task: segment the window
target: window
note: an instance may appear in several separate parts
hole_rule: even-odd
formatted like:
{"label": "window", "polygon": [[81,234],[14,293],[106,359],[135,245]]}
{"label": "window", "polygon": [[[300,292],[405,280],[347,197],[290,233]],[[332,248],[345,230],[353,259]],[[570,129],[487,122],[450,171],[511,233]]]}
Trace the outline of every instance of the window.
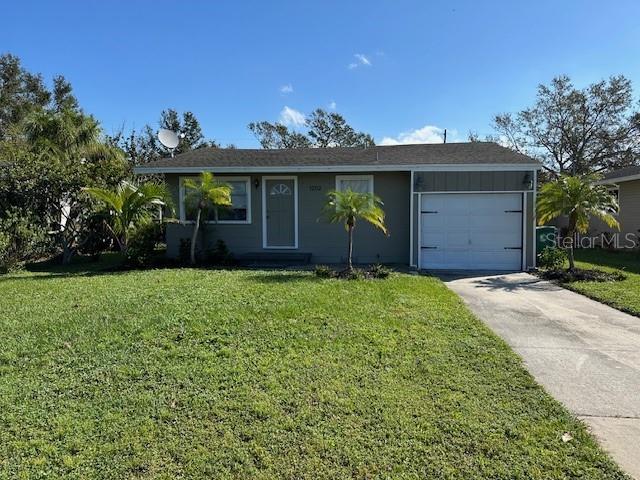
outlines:
{"label": "window", "polygon": [[336,190],[341,191],[352,190],[350,191],[361,193],[374,193],[373,179],[373,175],[338,175],[336,178]]}
{"label": "window", "polygon": [[[250,177],[217,177],[218,180],[227,184],[231,187],[231,197],[232,205],[229,207],[222,206],[214,209],[210,204],[203,212],[203,221],[211,223],[251,223],[250,204]],[[188,196],[188,192],[183,183],[184,177],[180,178],[180,217],[181,221],[195,221],[197,213],[197,205],[196,200],[192,197]]]}

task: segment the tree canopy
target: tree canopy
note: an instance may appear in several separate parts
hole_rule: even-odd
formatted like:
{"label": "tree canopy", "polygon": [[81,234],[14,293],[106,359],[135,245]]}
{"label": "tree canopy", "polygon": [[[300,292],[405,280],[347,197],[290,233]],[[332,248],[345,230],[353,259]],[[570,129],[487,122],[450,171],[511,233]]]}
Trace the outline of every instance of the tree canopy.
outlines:
{"label": "tree canopy", "polygon": [[[157,137],[157,130],[147,124],[138,133],[135,129],[126,134],[122,130],[110,138],[111,142],[124,150],[132,165],[143,164],[168,156],[170,151],[160,143]],[[180,115],[175,109],[166,109],[161,112],[157,127],[171,130],[181,135],[180,142],[173,154],[180,154],[195,149],[207,147],[219,147],[215,140],[206,140],[198,120],[194,113],[187,111]]]}
{"label": "tree canopy", "polygon": [[545,169],[553,175],[564,174],[578,175],[615,169],[637,163],[640,151],[640,114],[638,104],[634,103],[631,82],[620,74],[590,85],[582,89],[576,88],[568,76],[558,76],[548,85],[539,85],[535,105],[514,114],[506,113],[497,115],[494,120],[497,132],[508,145],[517,151],[528,154],[541,161]]}
{"label": "tree canopy", "polygon": [[281,123],[272,123],[267,121],[253,122],[247,125],[259,141],[262,147],[266,149],[299,148],[313,147],[318,148],[345,147],[369,147],[375,145],[373,137],[366,133],[356,131],[339,113],[331,112],[318,108],[306,117],[304,125],[305,132],[297,131]]}
{"label": "tree canopy", "polygon": [[82,188],[89,186],[106,187],[118,184],[129,173],[122,151],[107,143],[96,120],[82,111],[69,83],[63,76],[55,77],[49,90],[41,76],[24,70],[17,57],[3,54],[0,58],[0,163],[0,220],[18,215],[27,221],[33,230],[46,232],[57,240],[65,258],[69,258],[80,244],[86,221],[91,212],[91,204],[85,201]]}

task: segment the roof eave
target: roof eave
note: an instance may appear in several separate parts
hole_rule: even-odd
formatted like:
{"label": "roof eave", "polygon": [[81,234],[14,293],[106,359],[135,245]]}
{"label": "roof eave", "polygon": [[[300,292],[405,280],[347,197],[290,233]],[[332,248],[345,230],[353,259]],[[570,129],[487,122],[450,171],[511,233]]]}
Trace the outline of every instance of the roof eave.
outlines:
{"label": "roof eave", "polygon": [[540,170],[542,166],[538,163],[504,164],[495,163],[485,164],[424,164],[402,165],[344,165],[322,166],[303,166],[299,165],[271,167],[251,166],[238,166],[228,167],[205,166],[199,167],[161,166],[157,167],[147,166],[134,166],[134,174],[200,173],[207,171],[221,173],[287,173],[298,172],[302,173],[347,172],[404,171],[475,171],[498,170],[508,171],[527,170]]}
{"label": "roof eave", "polygon": [[637,180],[640,180],[640,174],[633,174],[635,175],[630,175],[610,178],[598,180],[593,183],[599,185],[615,184],[620,183]]}

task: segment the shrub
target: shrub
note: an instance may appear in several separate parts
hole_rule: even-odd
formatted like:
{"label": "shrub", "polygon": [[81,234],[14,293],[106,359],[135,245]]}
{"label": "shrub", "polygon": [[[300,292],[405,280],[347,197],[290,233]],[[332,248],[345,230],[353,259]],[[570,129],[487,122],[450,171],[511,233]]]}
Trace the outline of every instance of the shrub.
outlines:
{"label": "shrub", "polygon": [[39,225],[34,219],[20,214],[15,208],[5,212],[3,218],[0,218],[0,273],[5,273],[20,268],[25,262],[41,258],[51,253],[52,239],[43,227]]}
{"label": "shrub", "polygon": [[111,233],[107,228],[105,224],[108,216],[103,213],[97,213],[88,217],[86,224],[86,231],[79,248],[79,252],[84,255],[88,255],[95,258],[102,252],[109,250],[113,247],[113,238]]}
{"label": "shrub", "polygon": [[314,272],[317,277],[322,278],[332,278],[336,276],[336,272],[328,266],[324,265],[316,265],[314,269]]}
{"label": "shrub", "polygon": [[154,222],[150,222],[140,226],[132,233],[126,253],[126,263],[133,266],[146,266],[150,264],[153,258],[157,244],[163,239],[163,230],[161,224]]}
{"label": "shrub", "polygon": [[354,268],[350,269],[348,268],[338,273],[338,277],[348,280],[362,280],[368,278],[367,272],[359,268]]}
{"label": "shrub", "polygon": [[207,262],[214,265],[220,265],[227,266],[233,264],[233,257],[226,244],[223,240],[219,239],[215,244],[214,247],[207,251]]}
{"label": "shrub", "polygon": [[552,270],[559,269],[563,268],[567,259],[567,255],[566,251],[560,248],[556,247],[545,247],[542,251],[539,256],[538,261],[539,266],[543,268]]}
{"label": "shrub", "polygon": [[376,264],[370,267],[369,273],[372,278],[383,279],[387,278],[391,275],[391,270],[388,268],[380,264]]}

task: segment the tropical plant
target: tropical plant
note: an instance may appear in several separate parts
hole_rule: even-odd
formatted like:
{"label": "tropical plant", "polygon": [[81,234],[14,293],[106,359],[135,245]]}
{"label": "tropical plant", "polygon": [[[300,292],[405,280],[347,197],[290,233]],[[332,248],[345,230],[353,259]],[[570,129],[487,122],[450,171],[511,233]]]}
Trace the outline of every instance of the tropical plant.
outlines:
{"label": "tropical plant", "polygon": [[551,270],[557,270],[562,268],[565,263],[567,259],[567,254],[565,250],[554,246],[546,246],[541,252],[538,257],[537,262],[539,267]]}
{"label": "tropical plant", "polygon": [[22,67],[18,58],[11,55],[0,55],[0,200],[0,220],[4,219],[8,209],[19,209],[22,216],[32,222],[31,228],[35,231],[47,230],[50,235],[49,250],[46,254],[61,253],[62,263],[68,263],[77,250],[85,245],[88,223],[92,212],[88,197],[82,191],[83,187],[113,188],[130,173],[122,151],[105,141],[104,136],[97,121],[81,109],[69,83],[61,76],[53,78],[51,90],[47,88],[41,76],[27,71]]}
{"label": "tropical plant", "polygon": [[183,185],[186,191],[185,203],[191,203],[196,205],[197,210],[191,242],[190,247],[190,262],[193,266],[196,262],[195,252],[197,239],[203,212],[209,208],[227,207],[232,205],[231,196],[231,186],[214,178],[214,175],[210,172],[202,172],[201,176],[197,179],[185,179]]}
{"label": "tropical plant", "polygon": [[154,213],[157,209],[170,203],[170,195],[165,185],[152,182],[147,182],[137,186],[127,181],[123,181],[115,189],[97,188],[85,188],[84,190],[97,200],[103,203],[108,209],[109,220],[106,225],[116,241],[121,251],[126,255],[129,245],[130,237],[136,227],[151,222]]}
{"label": "tropical plant", "polygon": [[371,193],[364,193],[356,192],[349,189],[343,191],[329,191],[327,203],[323,209],[325,215],[331,223],[344,223],[348,236],[347,267],[347,271],[352,271],[353,231],[356,225],[356,220],[361,219],[371,224],[388,236],[388,232],[385,222],[385,214],[382,208],[383,204],[380,198]]}
{"label": "tropical plant", "polygon": [[587,174],[577,176],[561,175],[556,179],[545,184],[540,190],[537,201],[537,211],[538,223],[542,225],[561,216],[567,216],[568,220],[567,234],[569,270],[575,270],[573,249],[575,233],[586,233],[588,229],[590,218],[595,217],[601,220],[610,227],[619,229],[619,223],[613,214],[618,211],[618,204],[616,198],[609,193],[607,186],[594,183],[600,178],[596,175]]}

